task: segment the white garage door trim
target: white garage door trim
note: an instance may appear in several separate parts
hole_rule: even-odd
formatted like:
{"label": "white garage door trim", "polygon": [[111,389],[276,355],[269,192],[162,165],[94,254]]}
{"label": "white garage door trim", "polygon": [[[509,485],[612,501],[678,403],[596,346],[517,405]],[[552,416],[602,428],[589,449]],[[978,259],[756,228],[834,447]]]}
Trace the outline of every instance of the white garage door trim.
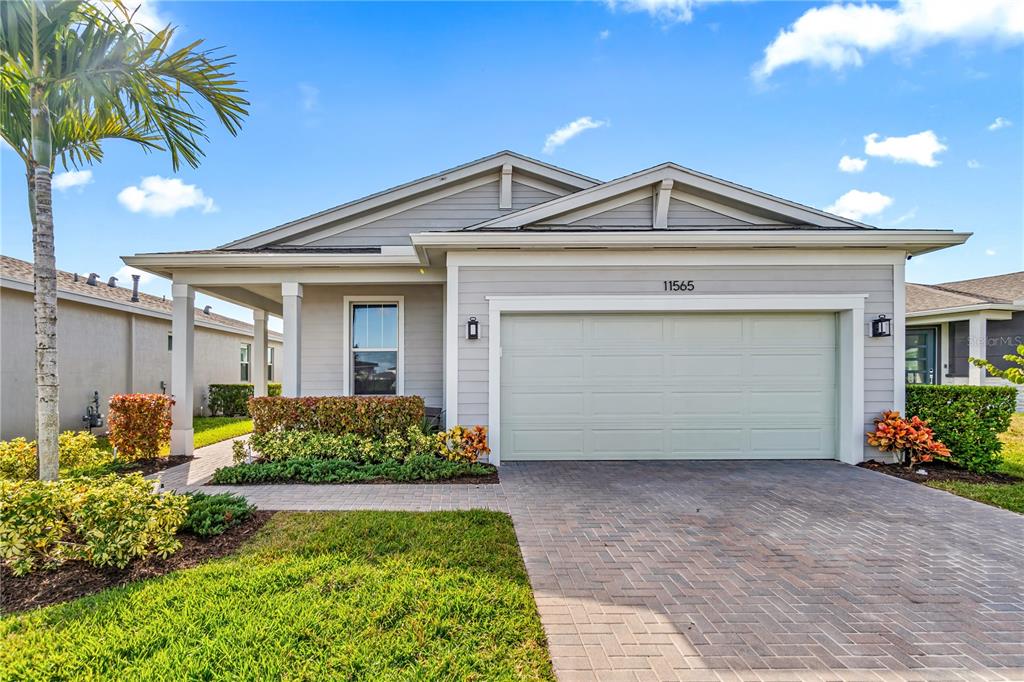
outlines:
{"label": "white garage door trim", "polygon": [[585,313],[616,312],[836,312],[839,318],[838,346],[839,364],[839,460],[854,465],[863,459],[862,438],[864,411],[864,342],[865,326],[864,307],[867,294],[828,295],[794,295],[696,296],[668,294],[661,296],[487,296],[489,308],[488,425],[492,464],[500,465],[501,315],[506,312],[562,312]]}

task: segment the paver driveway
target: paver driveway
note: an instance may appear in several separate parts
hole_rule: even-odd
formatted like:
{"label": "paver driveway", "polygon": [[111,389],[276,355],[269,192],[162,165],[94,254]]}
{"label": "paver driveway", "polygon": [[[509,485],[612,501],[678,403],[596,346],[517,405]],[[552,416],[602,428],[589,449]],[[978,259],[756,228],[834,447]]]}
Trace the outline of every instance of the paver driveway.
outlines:
{"label": "paver driveway", "polygon": [[999,679],[1024,680],[1024,517],[869,471],[831,462],[607,462],[603,463],[519,463],[502,466],[503,491],[514,521],[560,679],[733,679],[810,680]]}

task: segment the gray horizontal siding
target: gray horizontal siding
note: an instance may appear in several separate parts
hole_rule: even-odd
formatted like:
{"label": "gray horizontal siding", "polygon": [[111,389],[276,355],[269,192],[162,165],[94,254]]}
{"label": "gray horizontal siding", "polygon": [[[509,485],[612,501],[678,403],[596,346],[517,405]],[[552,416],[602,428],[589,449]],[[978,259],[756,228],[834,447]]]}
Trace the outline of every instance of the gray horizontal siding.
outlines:
{"label": "gray horizontal siding", "polygon": [[410,245],[409,235],[414,232],[456,230],[553,199],[556,195],[513,181],[513,209],[498,209],[500,183],[496,181],[408,209],[400,213],[313,242],[312,246],[347,246]]}
{"label": "gray horizontal siding", "polygon": [[[575,226],[591,226],[605,228],[630,227],[651,227],[653,219],[653,197],[648,197],[638,201],[568,223]],[[559,224],[557,220],[546,221],[551,224]]]}
{"label": "gray horizontal siding", "polygon": [[670,202],[668,214],[668,228],[702,227],[709,226],[730,226],[739,227],[750,226],[747,222],[721,214],[699,206],[673,198]]}
{"label": "gray horizontal siding", "polygon": [[[492,295],[596,295],[663,294],[663,279],[694,279],[697,294],[867,294],[864,324],[881,313],[893,318],[893,272],[891,266],[785,266],[723,267],[713,266],[586,267],[459,267],[459,329],[471,315],[481,322],[481,339],[477,341],[459,340],[458,420],[465,424],[485,424],[488,416],[488,305],[485,297]],[[869,338],[865,337],[865,427],[870,426],[874,417],[894,404],[894,368],[893,337]]]}
{"label": "gray horizontal siding", "polygon": [[343,338],[344,297],[399,295],[404,296],[404,387],[406,395],[421,395],[429,407],[442,407],[443,361],[442,329],[443,325],[443,307],[442,286],[432,285],[356,286],[305,286],[302,309],[302,394],[307,395],[340,395],[344,393],[343,356],[348,350],[348,340]]}

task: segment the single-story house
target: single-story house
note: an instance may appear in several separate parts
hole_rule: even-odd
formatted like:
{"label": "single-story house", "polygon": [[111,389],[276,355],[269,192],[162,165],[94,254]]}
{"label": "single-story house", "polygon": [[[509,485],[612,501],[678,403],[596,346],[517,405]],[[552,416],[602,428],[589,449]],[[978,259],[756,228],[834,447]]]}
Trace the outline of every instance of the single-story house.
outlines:
{"label": "single-story house", "polygon": [[[505,151],[205,250],[133,255],[125,263],[173,279],[174,329],[190,330],[195,290],[284,317],[284,395],[417,394],[444,412],[445,423],[488,426],[493,462],[534,459],[725,458],[833,458],[854,464],[865,457],[864,430],[883,409],[904,408],[904,373],[894,360],[904,345],[904,269],[906,258],[963,243],[970,235],[948,231],[879,229],[667,162],[608,182]],[[172,390],[192,396],[191,340],[173,353]],[[193,441],[183,418],[172,432],[172,451],[187,452]],[[179,415],[192,409],[181,399]]]}
{"label": "single-story house", "polygon": [[[1008,354],[1016,354],[1017,345],[1024,344],[1024,271],[1006,274],[930,285],[908,283],[906,287],[907,321],[906,344],[906,383],[930,384],[1008,385],[1004,379],[988,376],[985,370],[968,362],[968,357],[983,357],[1002,370],[1011,365],[1002,358]],[[1024,411],[1024,390],[1018,390],[1018,411]]]}
{"label": "single-story house", "polygon": [[[177,344],[171,332],[171,300],[139,292],[137,278],[130,289],[116,285],[116,279],[58,271],[58,374],[60,382],[60,403],[61,429],[85,429],[88,425],[83,419],[89,406],[98,398],[100,411],[105,417],[111,394],[128,392],[165,393],[170,391],[171,357]],[[0,393],[0,439],[22,436],[32,438],[35,432],[35,358],[32,263],[0,255],[0,360],[3,378]],[[254,338],[253,325],[205,309],[195,311],[194,357],[195,376],[188,414],[204,414],[208,384],[250,382],[255,374],[251,366],[254,358],[267,354],[267,379],[282,380],[281,336],[271,331],[263,342],[264,351],[259,350],[261,338]]]}

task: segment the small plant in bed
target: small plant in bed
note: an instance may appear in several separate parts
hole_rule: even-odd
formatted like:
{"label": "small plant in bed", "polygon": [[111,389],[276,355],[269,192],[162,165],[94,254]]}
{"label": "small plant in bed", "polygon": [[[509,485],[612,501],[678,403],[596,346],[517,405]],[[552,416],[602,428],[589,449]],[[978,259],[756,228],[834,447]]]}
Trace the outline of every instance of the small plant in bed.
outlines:
{"label": "small plant in bed", "polygon": [[427,435],[415,424],[401,432],[394,429],[381,438],[350,433],[338,435],[316,431],[278,430],[256,433],[248,440],[234,442],[235,466],[219,469],[214,473],[211,484],[255,484],[292,482],[325,483],[470,481],[484,483],[497,481],[496,467],[476,461],[486,451],[486,430],[480,427],[473,429],[456,428],[439,434]]}
{"label": "small plant in bed", "polygon": [[250,518],[255,510],[242,496],[226,493],[210,495],[198,492],[188,494],[189,502],[187,515],[182,525],[181,530],[203,538],[219,535]]}

